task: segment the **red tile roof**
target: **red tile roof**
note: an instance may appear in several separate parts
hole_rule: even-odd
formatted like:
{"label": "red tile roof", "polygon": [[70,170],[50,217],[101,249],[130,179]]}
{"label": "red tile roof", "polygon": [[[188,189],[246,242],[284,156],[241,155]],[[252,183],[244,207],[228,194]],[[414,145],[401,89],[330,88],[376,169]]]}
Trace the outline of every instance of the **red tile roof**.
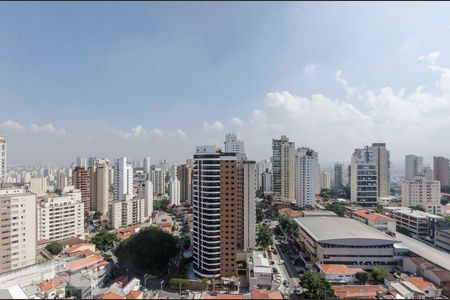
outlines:
{"label": "red tile roof", "polygon": [[105,293],[97,297],[97,299],[126,299],[125,297],[118,294],[114,292],[110,291],[110,292]]}
{"label": "red tile roof", "polygon": [[46,292],[64,283],[66,283],[65,282],[64,278],[57,276],[50,280],[46,281],[44,281],[38,284],[38,287],[41,292]]}
{"label": "red tile roof", "polygon": [[95,255],[84,258],[75,261],[69,262],[65,264],[65,268],[70,270],[71,271],[76,271],[80,269],[94,266],[99,262],[103,261],[104,259],[102,256],[98,255]]}
{"label": "red tile roof", "polygon": [[293,218],[301,217],[302,215],[303,214],[299,211],[294,210],[290,208],[282,208],[278,210],[280,213],[284,213],[290,217]]}
{"label": "red tile roof", "polygon": [[126,299],[138,299],[142,296],[142,292],[140,291],[133,291],[129,292],[126,296]]}
{"label": "red tile roof", "polygon": [[360,209],[352,212],[353,214],[368,220],[371,221],[376,221],[395,222],[395,220],[387,216],[382,215],[377,213],[371,212],[365,209]]}
{"label": "red tile roof", "polygon": [[375,299],[378,291],[387,292],[383,286],[379,285],[345,285],[343,286],[331,286],[339,300],[340,299],[365,298],[366,299]]}
{"label": "red tile roof", "polygon": [[404,278],[404,280],[409,282],[413,284],[417,287],[422,290],[431,289],[437,289],[437,286],[433,283],[427,280],[426,280],[421,276],[412,276]]}
{"label": "red tile roof", "polygon": [[252,299],[283,299],[283,296],[281,292],[279,291],[268,290],[262,289],[255,289],[251,291],[251,295]]}
{"label": "red tile roof", "polygon": [[345,265],[325,264],[323,264],[319,266],[322,271],[326,274],[342,274],[353,275],[359,272],[363,272],[365,271],[361,268],[350,268]]}
{"label": "red tile roof", "polygon": [[90,256],[95,254],[96,253],[89,249],[85,249],[87,250],[76,251],[76,252],[69,253],[69,257],[74,257],[78,256],[83,255],[86,257]]}
{"label": "red tile roof", "polygon": [[95,249],[95,244],[87,243],[80,243],[78,244],[77,244],[65,250],[66,253],[68,254],[79,251],[80,248],[85,246],[88,247],[94,246]]}

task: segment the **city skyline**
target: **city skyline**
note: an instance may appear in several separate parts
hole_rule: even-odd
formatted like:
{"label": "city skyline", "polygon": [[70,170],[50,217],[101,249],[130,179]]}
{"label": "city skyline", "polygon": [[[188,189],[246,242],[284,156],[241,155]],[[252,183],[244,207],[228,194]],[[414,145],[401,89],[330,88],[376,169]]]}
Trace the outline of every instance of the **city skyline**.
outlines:
{"label": "city skyline", "polygon": [[[206,144],[222,145],[222,137],[227,132],[238,131],[246,142],[248,155],[256,160],[269,158],[271,150],[270,140],[285,134],[298,145],[317,149],[324,161],[349,162],[353,148],[375,142],[385,142],[391,150],[393,162],[402,163],[405,155],[411,152],[424,157],[426,163],[430,163],[433,155],[450,156],[443,136],[450,126],[445,113],[450,107],[450,45],[440,38],[450,33],[450,25],[440,3],[427,6],[374,3],[344,4],[266,3],[256,6],[246,3],[172,3],[89,4],[90,10],[84,10],[84,3],[3,3],[0,18],[2,47],[0,55],[7,58],[0,67],[0,134],[9,141],[9,164],[67,163],[77,156],[119,157],[125,155],[134,158],[150,155],[156,159],[185,160],[197,145]],[[327,32],[333,25],[333,37]],[[314,35],[307,29],[314,26]]]}

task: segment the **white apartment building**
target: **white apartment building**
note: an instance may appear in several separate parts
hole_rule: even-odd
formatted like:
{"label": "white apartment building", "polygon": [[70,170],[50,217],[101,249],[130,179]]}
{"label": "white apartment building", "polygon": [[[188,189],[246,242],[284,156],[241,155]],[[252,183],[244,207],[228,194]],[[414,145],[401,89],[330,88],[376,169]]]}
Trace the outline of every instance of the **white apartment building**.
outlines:
{"label": "white apartment building", "polygon": [[145,157],[143,160],[143,164],[144,172],[146,172],[146,173],[150,178],[151,170],[151,162],[150,157]]}
{"label": "white apartment building", "polygon": [[237,133],[228,133],[225,138],[224,147],[225,152],[244,153],[245,153],[244,146],[244,142],[240,140],[238,140],[238,136]]}
{"label": "white apartment building", "polygon": [[297,153],[296,157],[297,161],[296,172],[296,203],[298,207],[304,207],[308,205],[314,207],[316,204],[315,200],[316,188],[316,184],[319,184],[316,182],[317,166],[317,158],[318,156],[316,152],[309,148],[302,147],[297,149]]}
{"label": "white apartment building", "polygon": [[38,234],[38,240],[44,240],[57,241],[72,238],[84,238],[84,205],[80,190],[74,190],[62,196],[47,197],[39,202],[37,206],[38,224],[37,228]]}
{"label": "white apartment building", "polygon": [[169,184],[169,194],[170,204],[173,205],[179,206],[180,204],[180,181],[176,179],[176,176],[175,178],[171,178]]}
{"label": "white apartment building", "polygon": [[262,173],[261,177],[262,181],[262,185],[261,187],[264,194],[272,193],[273,191],[272,186],[273,178],[272,171],[266,170],[266,171]]}
{"label": "white apartment building", "polygon": [[154,195],[156,196],[165,194],[165,171],[160,168],[154,168],[156,169],[152,171],[152,179],[154,190]]}
{"label": "white apartment building", "polygon": [[256,163],[256,189],[258,190],[262,190],[262,184],[263,186],[262,178],[262,174],[267,170],[271,171],[271,169],[272,169],[270,160],[262,160]]}
{"label": "white apartment building", "polygon": [[115,201],[111,203],[111,213],[110,218],[111,226],[116,229],[142,223],[144,221],[145,213],[144,209],[145,207],[144,199],[138,198],[134,198],[121,201]]}
{"label": "white apartment building", "polygon": [[148,179],[143,183],[144,185],[144,217],[148,217],[152,215],[153,209],[153,183]]}
{"label": "white apartment building", "polygon": [[7,145],[6,140],[4,137],[0,136],[0,183],[5,181],[6,173],[6,165],[7,149]]}
{"label": "white apartment building", "polygon": [[2,213],[0,221],[0,228],[3,228],[0,232],[0,273],[6,272],[15,269],[34,264],[36,256],[36,194],[28,193],[23,189],[12,188],[14,189],[0,189],[0,209]]}
{"label": "white apartment building", "polygon": [[126,157],[122,157],[117,159],[115,164],[114,171],[114,201],[121,201],[133,198],[134,194],[133,185],[133,169],[132,164],[128,162]]}
{"label": "white apartment building", "polygon": [[409,181],[414,180],[416,176],[423,175],[423,157],[418,156],[410,154],[405,156],[405,180]]}
{"label": "white apartment building", "polygon": [[272,164],[273,181],[272,185],[273,193],[276,199],[284,201],[292,202],[296,201],[295,191],[296,187],[295,172],[296,167],[295,154],[295,142],[289,142],[289,140],[284,134],[280,139],[272,139],[272,146],[273,153]]}
{"label": "white apartment building", "polygon": [[320,188],[323,189],[331,189],[331,176],[328,172],[324,171],[322,171],[321,174]]}
{"label": "white apartment building", "polygon": [[428,180],[423,176],[418,176],[411,180],[403,181],[401,185],[402,191],[402,206],[406,207],[417,206],[422,206],[424,209],[427,206],[433,206],[430,204],[438,204],[440,207],[440,200],[441,196],[440,189],[440,182],[436,180]]}
{"label": "white apartment building", "polygon": [[76,166],[79,167],[87,168],[88,167],[87,163],[87,159],[85,157],[79,156],[78,156],[76,160]]}
{"label": "white apartment building", "polygon": [[30,191],[38,196],[44,196],[47,192],[48,188],[47,183],[47,177],[32,177],[30,183]]}

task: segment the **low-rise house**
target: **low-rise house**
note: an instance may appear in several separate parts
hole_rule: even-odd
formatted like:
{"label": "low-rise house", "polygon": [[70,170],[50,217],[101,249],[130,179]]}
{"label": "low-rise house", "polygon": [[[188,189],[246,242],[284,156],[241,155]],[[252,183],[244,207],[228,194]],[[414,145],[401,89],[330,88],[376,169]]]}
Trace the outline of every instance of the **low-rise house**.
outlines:
{"label": "low-rise house", "polygon": [[251,291],[251,299],[283,299],[283,296],[281,292],[277,290],[256,289],[255,289]]}
{"label": "low-rise house", "polygon": [[324,276],[326,280],[332,284],[360,284],[359,280],[356,278],[356,274],[360,272],[366,272],[361,268],[350,268],[345,265],[329,264],[323,264],[319,266],[320,274]]}
{"label": "low-rise house", "polygon": [[39,297],[35,299],[63,299],[67,296],[66,295],[67,282],[63,277],[57,276],[53,278],[53,279],[45,281],[42,282],[37,285],[39,292],[39,294],[35,295]]}
{"label": "low-rise house", "polygon": [[366,209],[360,209],[352,211],[352,218],[353,218],[365,224],[383,232],[389,231],[390,232],[396,232],[396,221],[390,217],[370,211]]}
{"label": "low-rise house", "polygon": [[129,227],[125,227],[116,229],[112,231],[113,235],[114,233],[120,241],[128,239],[132,234],[139,232],[139,226],[131,226]]}
{"label": "low-rise house", "polygon": [[143,294],[140,290],[140,280],[136,278],[131,279],[129,282],[127,276],[122,276],[114,281],[115,282],[106,289],[108,290],[95,298],[98,299],[143,299]]}
{"label": "low-rise house", "polygon": [[265,288],[270,289],[272,284],[272,269],[270,265],[269,260],[265,257],[263,252],[254,251],[252,255],[247,259],[248,275],[249,289],[251,290],[261,288]]}
{"label": "low-rise house", "polygon": [[386,294],[386,289],[381,285],[343,285],[341,286],[331,286],[334,292],[338,299],[376,299],[382,295]]}
{"label": "low-rise house", "polygon": [[450,296],[450,272],[439,267],[429,262],[423,258],[419,257],[408,257],[403,259],[403,271],[412,274],[421,276],[430,281],[441,288],[442,288],[442,293],[447,296]]}
{"label": "low-rise house", "polygon": [[429,281],[425,279],[421,276],[410,276],[405,278],[404,279],[404,280],[413,284],[417,287],[424,292],[425,298],[436,298],[441,297],[442,291],[443,290],[430,281]]}
{"label": "low-rise house", "polygon": [[171,227],[173,224],[173,219],[172,215],[169,214],[164,212],[157,212],[154,218],[154,221],[156,225],[161,224],[159,223],[164,223],[168,222],[171,223]]}
{"label": "low-rise house", "polygon": [[[77,256],[77,254],[80,255],[79,252],[92,253],[94,254],[96,250],[96,248],[95,244],[88,243],[84,242],[85,243],[80,243],[72,246],[64,250],[65,253],[69,256]],[[90,251],[91,252],[86,252],[86,251]]]}
{"label": "low-rise house", "polygon": [[411,283],[406,281],[400,280],[401,281],[392,282],[389,287],[389,293],[397,299],[425,299],[425,295],[423,291]]}

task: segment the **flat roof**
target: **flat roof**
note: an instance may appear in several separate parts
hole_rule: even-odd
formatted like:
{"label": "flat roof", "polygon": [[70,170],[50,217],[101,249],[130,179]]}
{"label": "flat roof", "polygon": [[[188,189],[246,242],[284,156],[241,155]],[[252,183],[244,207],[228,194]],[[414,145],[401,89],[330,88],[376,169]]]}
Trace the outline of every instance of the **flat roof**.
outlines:
{"label": "flat roof", "polygon": [[385,207],[384,209],[395,211],[397,211],[403,214],[411,216],[418,218],[426,218],[443,219],[443,217],[429,213],[418,210],[414,210],[410,208],[406,207]]}
{"label": "flat roof", "polygon": [[303,210],[302,212],[305,217],[308,216],[337,216],[337,214],[335,212],[326,210]]}
{"label": "flat roof", "polygon": [[342,217],[335,217],[321,216],[319,217],[297,218],[295,220],[299,225],[304,230],[317,241],[346,240],[377,240],[378,242],[382,242],[386,244],[399,242],[397,240],[375,229],[356,220]]}
{"label": "flat roof", "polygon": [[396,237],[403,245],[410,249],[410,251],[423,258],[441,267],[450,272],[450,254],[446,252],[439,250],[420,241],[397,232]]}

